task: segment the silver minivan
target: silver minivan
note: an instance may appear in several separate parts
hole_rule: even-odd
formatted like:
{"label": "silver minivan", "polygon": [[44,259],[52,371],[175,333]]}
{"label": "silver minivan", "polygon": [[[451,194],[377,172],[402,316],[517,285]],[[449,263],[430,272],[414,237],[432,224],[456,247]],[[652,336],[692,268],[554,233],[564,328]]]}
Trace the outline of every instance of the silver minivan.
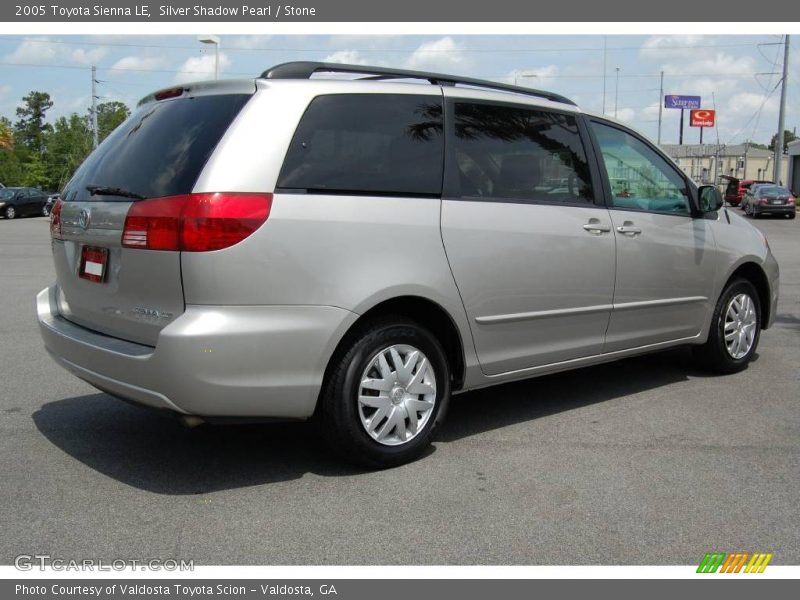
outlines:
{"label": "silver minivan", "polygon": [[[763,234],[725,207],[715,186],[696,187],[668,157],[640,134],[606,117],[587,114],[557,94],[447,75],[325,63],[287,63],[250,80],[190,84],[153,93],[80,166],[52,211],[51,234],[57,281],[37,296],[38,318],[46,349],[62,367],[112,396],[178,414],[188,423],[257,419],[314,419],[332,448],[348,460],[375,467],[393,466],[416,458],[430,442],[454,393],[683,345],[694,345],[698,362],[719,373],[743,370],[756,350],[761,330],[771,326],[778,296],[778,268]],[[326,72],[346,73],[350,79],[323,77]]]}

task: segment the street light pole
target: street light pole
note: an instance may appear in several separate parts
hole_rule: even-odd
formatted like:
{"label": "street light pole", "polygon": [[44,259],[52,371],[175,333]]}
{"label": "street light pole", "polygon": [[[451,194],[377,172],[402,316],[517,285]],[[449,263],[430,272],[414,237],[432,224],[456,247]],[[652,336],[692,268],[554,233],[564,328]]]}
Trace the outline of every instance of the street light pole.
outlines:
{"label": "street light pole", "polygon": [[618,95],[619,79],[620,67],[616,67],[616,74],[615,93],[614,116],[615,120],[618,116]]}
{"label": "street light pole", "polygon": [[605,115],[606,113],[606,97],[607,93],[606,90],[607,68],[607,36],[604,36],[603,49],[603,93],[602,110],[602,114]]}
{"label": "street light pole", "polygon": [[219,56],[220,40],[218,36],[213,35],[204,36],[198,37],[198,41],[204,44],[210,44],[214,45],[215,52],[214,75],[214,79],[217,80],[219,79]]}
{"label": "street light pole", "polygon": [[662,124],[662,116],[664,100],[663,86],[664,80],[664,72],[663,69],[660,73],[660,86],[659,99],[658,130],[657,142],[660,147],[661,142]]}

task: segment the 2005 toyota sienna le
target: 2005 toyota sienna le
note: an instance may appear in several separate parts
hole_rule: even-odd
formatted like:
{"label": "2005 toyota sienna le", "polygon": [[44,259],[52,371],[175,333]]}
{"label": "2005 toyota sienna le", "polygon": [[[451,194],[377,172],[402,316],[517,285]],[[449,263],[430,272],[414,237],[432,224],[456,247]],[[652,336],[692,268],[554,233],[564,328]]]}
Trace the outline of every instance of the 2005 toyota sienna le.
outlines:
{"label": "2005 toyota sienna le", "polygon": [[[52,212],[51,237],[58,281],[37,296],[38,318],[46,349],[66,370],[115,397],[181,414],[186,420],[315,419],[329,444],[347,459],[373,466],[391,466],[414,459],[427,447],[453,393],[683,345],[694,345],[698,361],[718,372],[731,373],[746,367],[756,350],[761,330],[771,326],[778,295],[778,267],[762,233],[725,208],[715,186],[696,187],[654,144],[619,123],[581,112],[570,100],[551,93],[447,75],[318,63],[289,63],[272,68],[254,80],[190,84],[150,95],[80,166]],[[348,74],[349,80],[319,77],[330,70]]]}

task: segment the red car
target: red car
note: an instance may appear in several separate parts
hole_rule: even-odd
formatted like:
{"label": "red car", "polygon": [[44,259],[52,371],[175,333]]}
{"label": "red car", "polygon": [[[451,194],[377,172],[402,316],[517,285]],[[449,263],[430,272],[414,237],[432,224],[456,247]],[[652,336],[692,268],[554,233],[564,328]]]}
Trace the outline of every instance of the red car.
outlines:
{"label": "red car", "polygon": [[732,206],[739,206],[745,194],[753,183],[772,183],[771,181],[761,180],[739,179],[728,176],[722,176],[723,178],[729,180],[724,194],[724,198],[727,203]]}

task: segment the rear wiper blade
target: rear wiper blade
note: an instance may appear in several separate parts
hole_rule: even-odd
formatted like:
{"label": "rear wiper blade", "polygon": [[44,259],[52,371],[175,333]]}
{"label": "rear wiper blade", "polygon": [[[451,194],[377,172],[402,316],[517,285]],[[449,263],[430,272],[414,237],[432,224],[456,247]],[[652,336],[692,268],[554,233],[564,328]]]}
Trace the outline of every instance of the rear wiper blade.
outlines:
{"label": "rear wiper blade", "polygon": [[122,188],[98,185],[87,185],[85,189],[90,192],[90,196],[99,195],[117,196],[137,199],[144,199],[147,197]]}

